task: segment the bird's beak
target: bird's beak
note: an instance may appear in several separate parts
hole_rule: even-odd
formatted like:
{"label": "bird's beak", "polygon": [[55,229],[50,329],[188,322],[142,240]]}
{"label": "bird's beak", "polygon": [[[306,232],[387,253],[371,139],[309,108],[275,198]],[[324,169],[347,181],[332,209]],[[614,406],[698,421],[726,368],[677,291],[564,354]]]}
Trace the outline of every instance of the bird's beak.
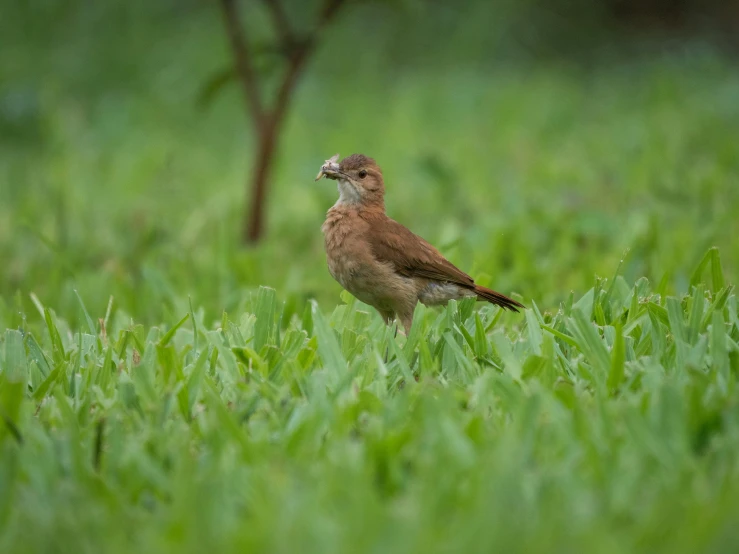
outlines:
{"label": "bird's beak", "polygon": [[341,173],[338,165],[339,154],[337,154],[325,161],[325,163],[321,167],[315,181],[319,180],[324,176],[330,179],[337,179]]}

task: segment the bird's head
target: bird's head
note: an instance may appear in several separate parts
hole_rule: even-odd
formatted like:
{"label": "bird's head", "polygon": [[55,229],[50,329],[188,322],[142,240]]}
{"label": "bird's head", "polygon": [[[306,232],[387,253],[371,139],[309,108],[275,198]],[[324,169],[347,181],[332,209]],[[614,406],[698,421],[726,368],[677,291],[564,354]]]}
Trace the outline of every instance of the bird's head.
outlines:
{"label": "bird's head", "polygon": [[320,170],[316,180],[326,177],[337,181],[340,198],[338,203],[371,206],[377,205],[384,206],[384,185],[382,173],[375,160],[361,154],[354,154],[346,157],[340,161],[338,154],[325,162]]}

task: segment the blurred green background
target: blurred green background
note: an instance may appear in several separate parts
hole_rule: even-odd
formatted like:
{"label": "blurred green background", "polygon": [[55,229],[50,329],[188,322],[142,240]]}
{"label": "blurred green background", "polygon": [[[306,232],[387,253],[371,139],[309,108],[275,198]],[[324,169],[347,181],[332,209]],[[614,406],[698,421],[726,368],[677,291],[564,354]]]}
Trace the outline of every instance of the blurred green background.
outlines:
{"label": "blurred green background", "polygon": [[[0,0],[0,552],[8,552],[400,552],[736,552],[739,503],[739,305],[732,285],[739,275],[739,40],[737,3],[692,0],[350,1],[324,35],[295,95],[281,140],[270,190],[265,238],[253,247],[241,243],[242,220],[255,143],[237,84],[211,87],[232,61],[216,0]],[[417,311],[411,333],[397,334],[335,283],[326,268],[320,224],[337,195],[333,182],[313,180],[323,160],[336,153],[373,155],[385,171],[389,214],[432,242],[481,283],[521,299],[530,309],[516,315],[470,301]],[[268,39],[269,20],[260,1],[242,0],[243,18],[256,44]],[[313,1],[283,0],[297,29],[316,12]],[[268,91],[281,70],[273,56],[258,56]]]}
{"label": "blurred green background", "polygon": [[[73,289],[80,289],[92,313],[102,314],[112,294],[117,308],[147,324],[183,314],[189,297],[212,317],[238,309],[247,292],[268,284],[298,310],[311,296],[331,307],[341,291],[326,272],[320,225],[337,194],[331,182],[312,182],[319,165],[331,154],[361,152],[376,158],[386,173],[388,213],[433,243],[480,282],[553,308],[572,291],[587,291],[595,276],[612,276],[622,258],[624,276],[664,280],[668,290],[686,290],[688,274],[709,246],[720,246],[728,279],[736,277],[739,227],[735,213],[739,192],[739,83],[732,39],[732,7],[694,2],[463,2],[350,2],[325,35],[298,88],[280,144],[269,197],[267,237],[255,248],[242,247],[239,237],[254,143],[237,84],[205,99],[208,81],[232,62],[216,3],[203,0],[99,3],[4,0],[0,27],[0,306],[0,326],[16,326],[20,313],[32,310],[30,292],[74,321],[79,315]],[[267,27],[264,10],[246,4],[244,18],[258,39]],[[287,2],[297,28],[316,10],[311,2]],[[268,74],[274,60],[259,61]]]}

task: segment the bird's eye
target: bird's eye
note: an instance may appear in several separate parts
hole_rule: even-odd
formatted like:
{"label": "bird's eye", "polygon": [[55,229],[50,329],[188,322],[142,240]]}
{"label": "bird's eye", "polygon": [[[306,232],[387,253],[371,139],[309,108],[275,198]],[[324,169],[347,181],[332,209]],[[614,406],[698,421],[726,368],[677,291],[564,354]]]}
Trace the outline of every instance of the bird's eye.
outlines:
{"label": "bird's eye", "polygon": [[364,179],[367,175],[367,171],[366,170],[363,170],[359,171],[358,175],[360,179]]}

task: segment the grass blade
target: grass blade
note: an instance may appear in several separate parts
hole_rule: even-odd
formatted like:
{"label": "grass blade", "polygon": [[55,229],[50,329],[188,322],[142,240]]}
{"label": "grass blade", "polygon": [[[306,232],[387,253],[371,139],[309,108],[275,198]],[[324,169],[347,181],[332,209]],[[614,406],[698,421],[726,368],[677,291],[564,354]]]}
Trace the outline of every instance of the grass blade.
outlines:
{"label": "grass blade", "polygon": [[610,368],[607,382],[607,386],[611,394],[615,393],[618,389],[623,381],[625,376],[625,343],[623,335],[623,328],[619,322],[615,327],[615,338],[613,347],[611,353]]}
{"label": "grass blade", "polygon": [[191,317],[189,313],[183,317],[166,333],[162,337],[158,342],[158,346],[162,348],[166,347],[174,336],[178,329]]}
{"label": "grass blade", "polygon": [[345,375],[348,370],[348,366],[341,352],[340,346],[334,331],[321,313],[317,303],[312,300],[312,317],[314,329],[318,342],[318,351],[321,359],[325,367],[330,368],[338,375]]}
{"label": "grass blade", "polygon": [[571,329],[580,349],[588,360],[598,372],[601,376],[608,376],[610,369],[610,361],[607,349],[605,345],[592,322],[585,315],[582,311],[575,309],[572,313],[573,317],[570,321],[572,322]]}
{"label": "grass blade", "polygon": [[76,295],[88,327],[89,331],[91,335],[97,335],[96,327],[80,295],[75,288],[74,293]]}
{"label": "grass blade", "polygon": [[526,310],[525,313],[529,343],[535,355],[540,356],[542,351],[541,347],[543,339],[540,325],[533,310]]}

